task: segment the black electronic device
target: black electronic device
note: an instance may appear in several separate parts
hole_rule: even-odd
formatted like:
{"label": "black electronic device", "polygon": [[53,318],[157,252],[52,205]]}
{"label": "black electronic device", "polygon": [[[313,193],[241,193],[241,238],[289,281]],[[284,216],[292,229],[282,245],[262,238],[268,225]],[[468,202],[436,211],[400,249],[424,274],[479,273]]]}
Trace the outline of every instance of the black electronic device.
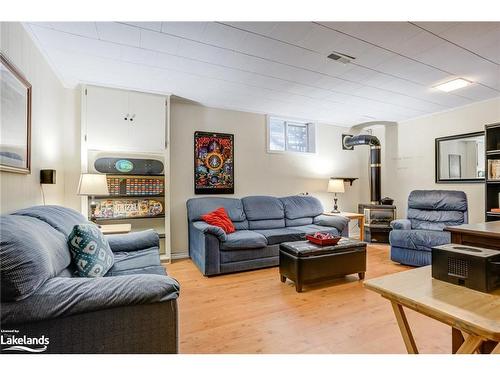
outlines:
{"label": "black electronic device", "polygon": [[469,246],[458,244],[447,244],[432,248],[432,277],[436,279],[463,286],[483,292],[489,292],[500,287],[500,251],[491,249]]}
{"label": "black electronic device", "polygon": [[161,161],[154,159],[123,158],[115,157],[104,157],[95,159],[94,166],[97,171],[102,173],[121,174],[148,175],[161,175],[164,169],[164,165]]}

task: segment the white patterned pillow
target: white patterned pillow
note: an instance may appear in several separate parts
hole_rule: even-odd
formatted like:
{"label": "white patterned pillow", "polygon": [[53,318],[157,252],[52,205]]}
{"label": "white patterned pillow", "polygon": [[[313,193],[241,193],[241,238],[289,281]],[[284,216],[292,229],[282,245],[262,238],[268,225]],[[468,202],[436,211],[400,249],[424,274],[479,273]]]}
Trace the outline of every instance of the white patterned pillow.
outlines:
{"label": "white patterned pillow", "polygon": [[68,243],[71,253],[73,263],[77,270],[78,275],[82,277],[99,277],[104,276],[113,265],[114,261],[114,256],[107,241],[102,233],[95,224],[82,224],[74,226],[68,238]]}

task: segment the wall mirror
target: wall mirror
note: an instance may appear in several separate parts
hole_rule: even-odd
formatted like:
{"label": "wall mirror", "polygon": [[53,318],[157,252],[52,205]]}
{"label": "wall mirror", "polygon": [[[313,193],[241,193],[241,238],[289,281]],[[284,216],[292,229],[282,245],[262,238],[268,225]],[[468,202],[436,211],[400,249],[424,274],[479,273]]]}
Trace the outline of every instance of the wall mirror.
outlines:
{"label": "wall mirror", "polygon": [[484,132],[470,133],[445,137],[435,138],[435,161],[436,183],[445,183],[484,182],[485,174],[485,159]]}

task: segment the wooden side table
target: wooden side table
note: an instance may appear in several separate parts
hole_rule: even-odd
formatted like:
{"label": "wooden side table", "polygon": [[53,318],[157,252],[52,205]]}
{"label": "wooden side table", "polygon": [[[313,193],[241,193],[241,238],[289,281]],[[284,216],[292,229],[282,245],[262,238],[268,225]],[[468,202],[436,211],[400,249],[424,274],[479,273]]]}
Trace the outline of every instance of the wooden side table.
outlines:
{"label": "wooden side table", "polygon": [[120,234],[129,233],[131,230],[131,224],[127,223],[123,224],[115,224],[101,225],[100,229],[103,234]]}
{"label": "wooden side table", "polygon": [[359,237],[360,241],[364,241],[364,228],[365,218],[364,214],[347,212],[334,213],[332,212],[325,212],[322,214],[329,216],[342,216],[348,218],[350,221],[356,219],[358,220],[358,224],[360,231],[360,235]]}

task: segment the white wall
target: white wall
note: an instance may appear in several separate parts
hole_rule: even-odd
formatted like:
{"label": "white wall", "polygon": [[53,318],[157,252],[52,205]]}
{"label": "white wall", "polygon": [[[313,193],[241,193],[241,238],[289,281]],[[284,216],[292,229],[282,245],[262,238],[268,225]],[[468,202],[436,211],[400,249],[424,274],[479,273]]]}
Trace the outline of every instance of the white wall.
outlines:
{"label": "white wall", "polygon": [[[75,91],[64,88],[21,24],[1,22],[1,51],[25,76],[32,86],[32,109],[31,174],[25,175],[6,172],[0,172],[1,203],[0,212],[5,213],[21,208],[42,203],[39,179],[39,169],[57,169],[56,185],[44,185],[46,200],[47,204],[65,204],[65,188],[66,170],[73,168],[71,163],[74,144],[73,139],[73,133],[79,126],[74,115],[78,103],[75,99]],[[78,163],[75,168],[80,168]]]}
{"label": "white wall", "polygon": [[317,137],[317,154],[279,153],[266,153],[266,119],[265,115],[209,108],[192,103],[173,100],[171,118],[171,141],[172,179],[171,183],[172,203],[172,245],[173,253],[187,252],[187,219],[185,206],[187,199],[194,197],[193,178],[193,136],[195,131],[207,131],[231,133],[235,135],[235,194],[231,196],[240,197],[251,195],[267,195],[282,196],[307,192],[319,198],[326,209],[331,210],[333,205],[333,195],[325,193],[329,176],[362,177],[351,186],[346,183],[346,193],[339,196],[340,209],[357,212],[357,204],[361,201],[369,202],[368,184],[367,179],[368,173],[367,166],[369,149],[361,147],[353,151],[343,151],[341,147],[341,135],[349,129],[328,125],[318,124],[316,129]]}
{"label": "white wall", "polygon": [[386,128],[385,133],[380,135],[380,128],[376,132],[383,140],[382,145],[385,155],[383,166],[383,179],[382,194],[395,198],[395,203],[398,208],[398,218],[406,217],[407,198],[410,191],[416,189],[462,190],[467,194],[469,205],[469,222],[484,222],[484,184],[479,183],[455,184],[435,184],[435,138],[484,130],[484,125],[500,121],[500,98],[491,100],[477,103],[449,111],[402,122],[397,126]]}

